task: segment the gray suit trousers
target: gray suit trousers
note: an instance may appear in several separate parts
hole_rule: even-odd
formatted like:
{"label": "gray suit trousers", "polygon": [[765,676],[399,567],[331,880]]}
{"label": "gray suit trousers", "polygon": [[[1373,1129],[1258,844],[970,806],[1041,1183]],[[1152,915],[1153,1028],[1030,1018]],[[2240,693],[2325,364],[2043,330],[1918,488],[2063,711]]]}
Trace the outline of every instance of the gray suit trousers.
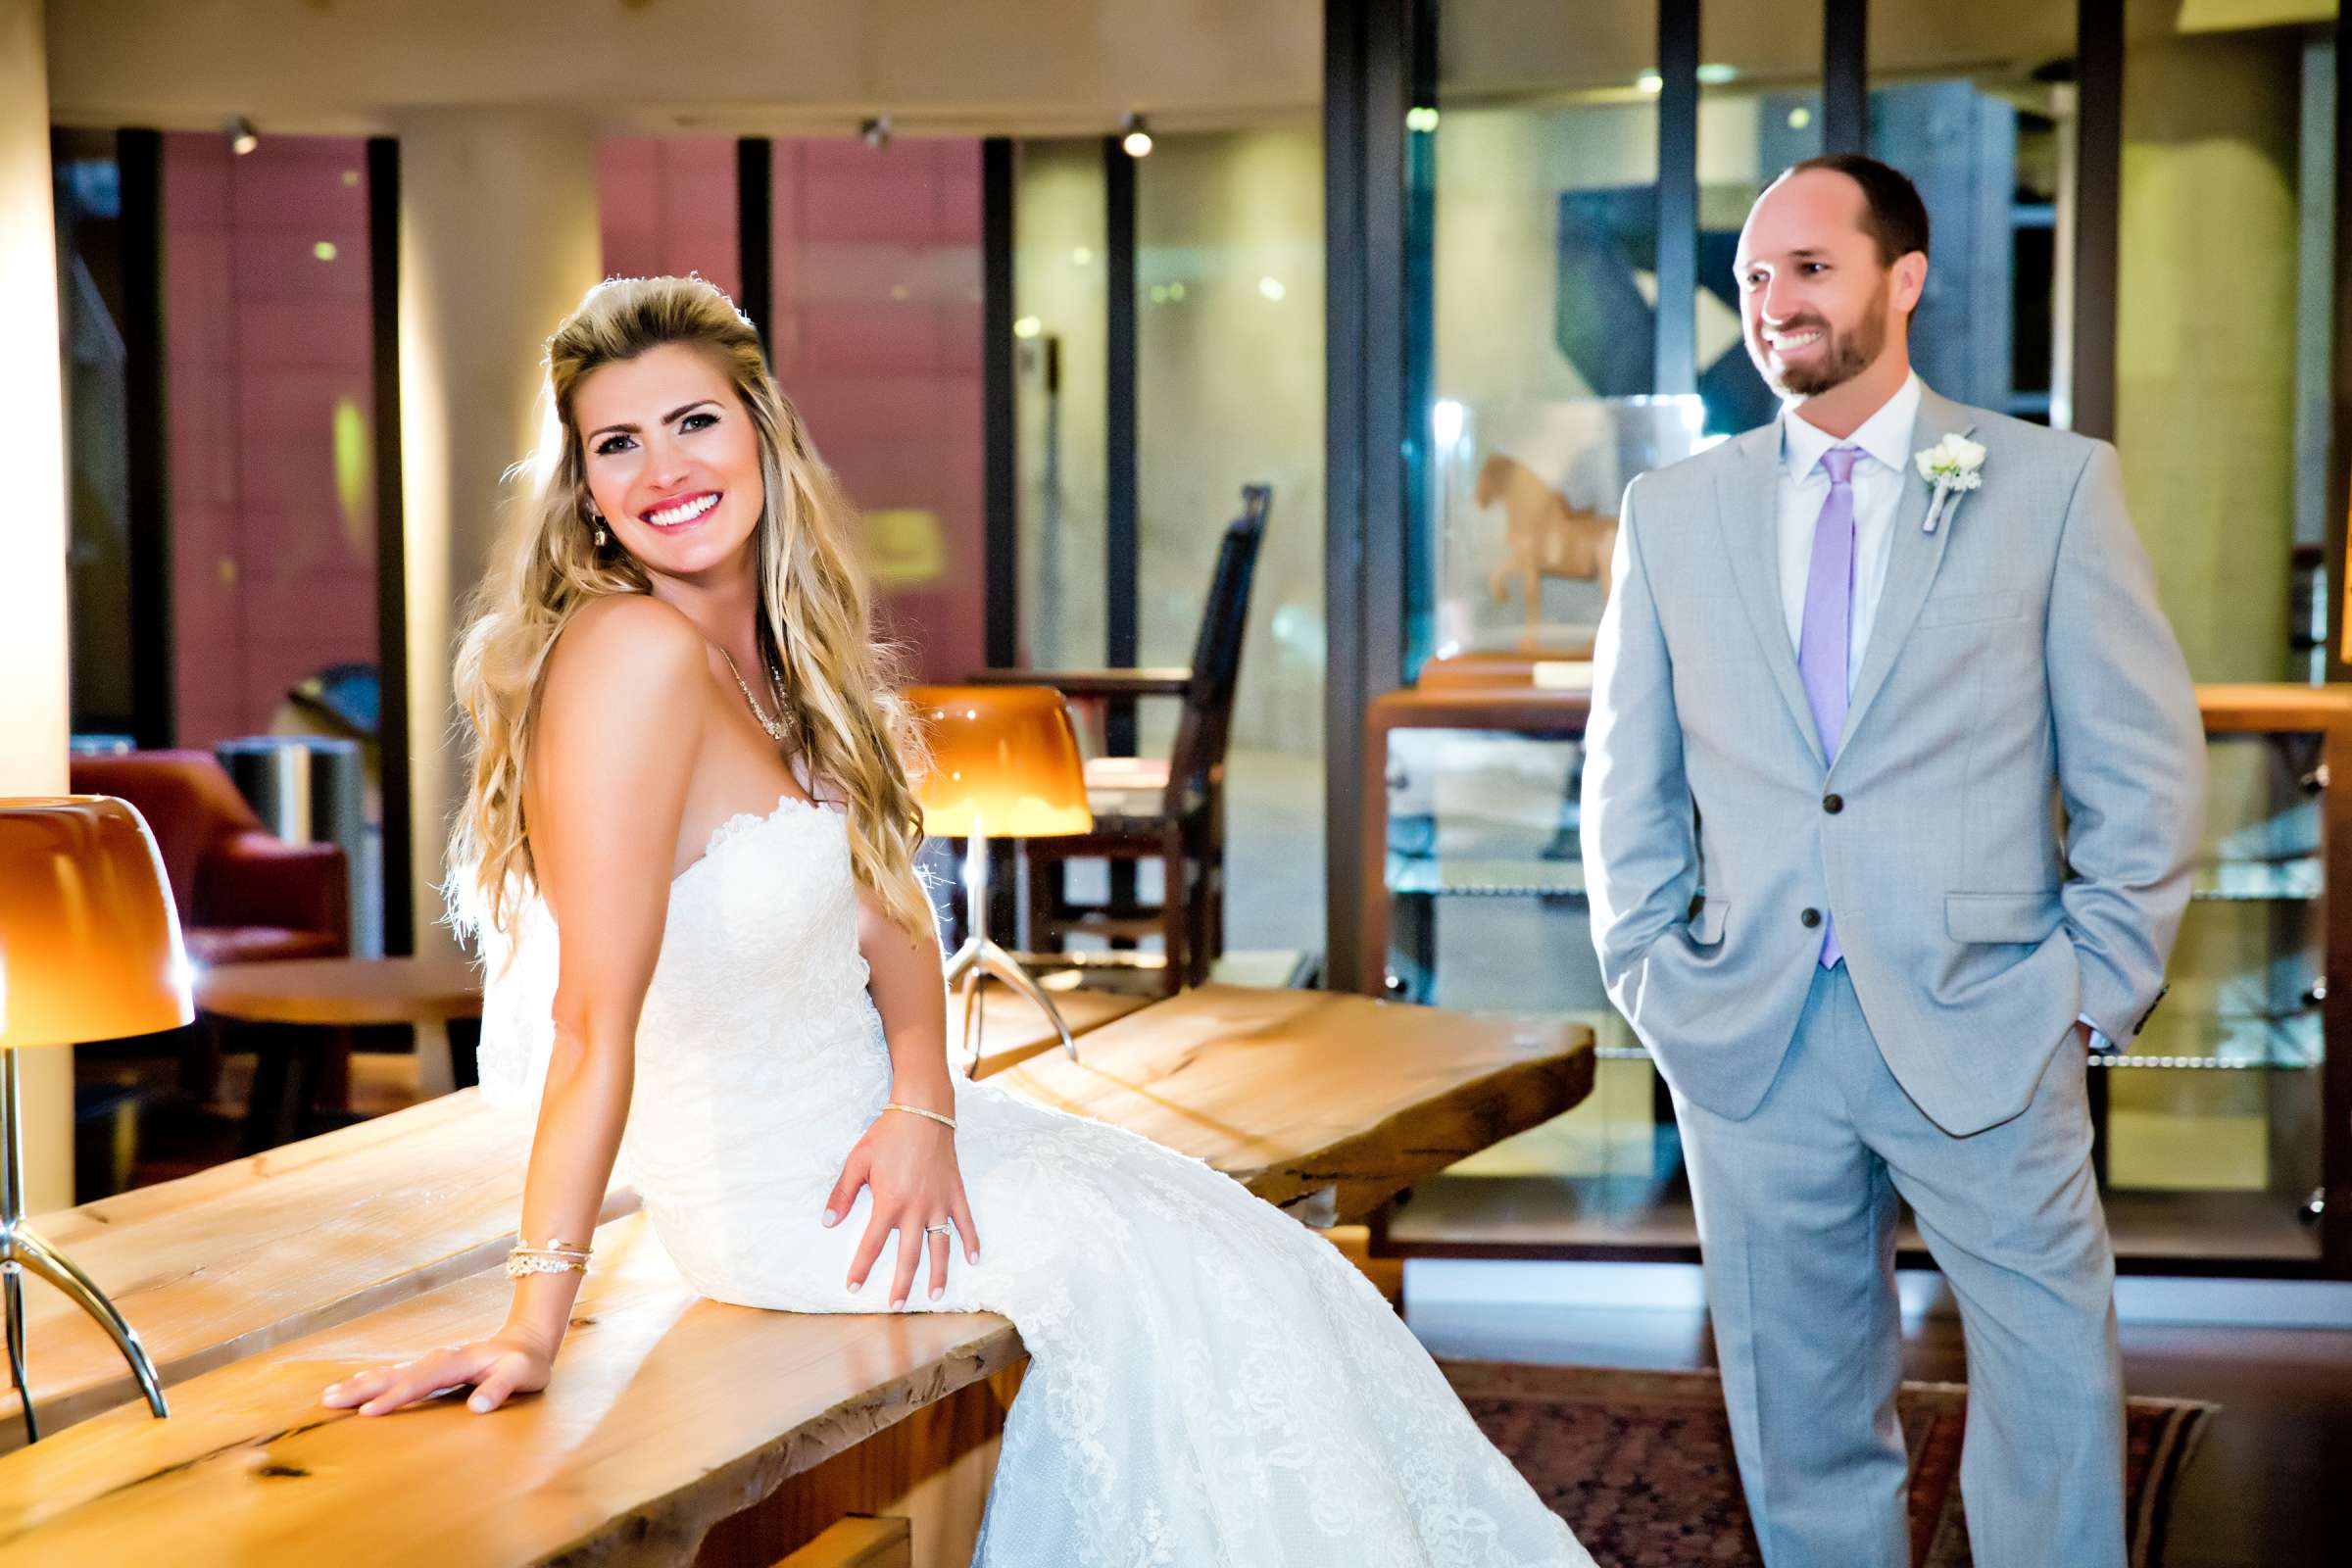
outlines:
{"label": "gray suit trousers", "polygon": [[2112,1295],[2115,1264],[2091,1166],[2082,1051],[2071,1041],[2051,1056],[2022,1115],[1965,1137],[1945,1133],[1910,1100],[1886,1063],[1842,964],[1816,973],[1790,1048],[1757,1109],[1734,1120],[1675,1095],[1706,1265],[1707,1289],[1741,1478],[1770,1568],[1909,1568],[1904,1448],[1895,1418],[1899,1326],[1893,1273],[1897,1198],[1906,1203],[1961,1307],[1971,1390],[1961,1478],[1974,1561],[2002,1568],[2124,1568],[2124,1398]]}

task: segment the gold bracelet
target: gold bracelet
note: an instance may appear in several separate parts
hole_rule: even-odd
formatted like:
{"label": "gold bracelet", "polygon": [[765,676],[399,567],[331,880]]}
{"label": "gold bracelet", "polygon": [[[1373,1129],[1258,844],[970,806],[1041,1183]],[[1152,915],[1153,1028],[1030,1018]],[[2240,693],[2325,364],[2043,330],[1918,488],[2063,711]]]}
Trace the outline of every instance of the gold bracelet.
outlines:
{"label": "gold bracelet", "polygon": [[956,1126],[956,1121],[952,1116],[939,1112],[895,1102],[886,1102],[882,1109],[902,1111],[930,1119],[954,1130]]}
{"label": "gold bracelet", "polygon": [[518,1251],[510,1253],[505,1266],[506,1273],[512,1278],[519,1278],[529,1274],[574,1272],[585,1274],[589,1270],[585,1257],[561,1257]]}

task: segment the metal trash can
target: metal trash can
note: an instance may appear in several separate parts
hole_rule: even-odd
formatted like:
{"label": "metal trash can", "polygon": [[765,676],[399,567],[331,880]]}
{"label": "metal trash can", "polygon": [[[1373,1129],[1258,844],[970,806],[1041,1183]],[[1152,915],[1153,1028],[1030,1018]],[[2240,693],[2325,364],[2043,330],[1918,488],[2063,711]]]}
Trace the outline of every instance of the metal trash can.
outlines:
{"label": "metal trash can", "polygon": [[289,842],[334,843],[345,852],[351,900],[349,930],[357,937],[361,930],[362,870],[366,846],[364,760],[360,744],[351,740],[302,735],[245,737],[217,743],[214,754],[270,833]]}

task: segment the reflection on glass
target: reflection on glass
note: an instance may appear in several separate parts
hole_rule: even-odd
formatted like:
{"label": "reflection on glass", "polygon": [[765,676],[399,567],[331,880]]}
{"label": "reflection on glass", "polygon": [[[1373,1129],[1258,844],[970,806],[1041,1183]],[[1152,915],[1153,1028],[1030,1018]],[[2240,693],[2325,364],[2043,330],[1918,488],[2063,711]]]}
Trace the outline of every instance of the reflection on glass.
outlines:
{"label": "reflection on glass", "polygon": [[1104,611],[1106,297],[1105,220],[1102,142],[1094,138],[1023,141],[1018,147],[1013,232],[1017,440],[1021,553],[1020,652],[1023,662],[1038,667],[1096,667],[1104,661],[1106,629]]}
{"label": "reflection on glass", "polygon": [[1589,640],[1622,484],[1643,466],[1688,451],[1634,434],[1655,383],[1658,136],[1655,4],[1638,3],[1562,18],[1502,2],[1440,9],[1438,120],[1413,135],[1430,187],[1412,242],[1429,256],[1431,327],[1427,442],[1409,525],[1417,578],[1407,646],[1447,658],[1495,647],[1543,644],[1572,653]]}
{"label": "reflection on glass", "polygon": [[[1322,140],[1311,121],[1208,132],[1155,133],[1152,155],[1136,166],[1140,662],[1150,666],[1190,663],[1225,525],[1241,514],[1244,484],[1270,484],[1273,497],[1251,582],[1226,776],[1228,948],[1312,954],[1323,945],[1323,871],[1325,318]],[[1141,754],[1167,757],[1178,705],[1160,701],[1141,708]]]}
{"label": "reflection on glass", "polygon": [[112,133],[58,130],[53,171],[67,376],[71,492],[68,564],[71,637],[72,727],[76,734],[130,734],[133,729],[130,554],[126,366],[122,326],[123,303],[121,258],[121,181]]}
{"label": "reflection on glass", "polygon": [[1818,0],[1784,0],[1769,7],[1701,6],[1698,130],[1698,218],[1694,339],[1705,434],[1721,438],[1770,421],[1778,413],[1778,402],[1747,357],[1741,332],[1740,299],[1734,266],[1739,236],[1754,199],[1764,186],[1789,166],[1822,153],[1821,42],[1822,7]]}

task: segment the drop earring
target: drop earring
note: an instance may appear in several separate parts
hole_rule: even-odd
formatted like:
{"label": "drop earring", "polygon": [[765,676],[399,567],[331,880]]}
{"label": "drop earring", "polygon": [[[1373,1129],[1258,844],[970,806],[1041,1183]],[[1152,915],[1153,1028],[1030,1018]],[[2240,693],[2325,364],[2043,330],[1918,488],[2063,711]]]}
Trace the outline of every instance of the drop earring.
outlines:
{"label": "drop earring", "polygon": [[606,548],[609,543],[609,537],[604,516],[599,514],[592,514],[595,526],[594,543],[599,550]]}

